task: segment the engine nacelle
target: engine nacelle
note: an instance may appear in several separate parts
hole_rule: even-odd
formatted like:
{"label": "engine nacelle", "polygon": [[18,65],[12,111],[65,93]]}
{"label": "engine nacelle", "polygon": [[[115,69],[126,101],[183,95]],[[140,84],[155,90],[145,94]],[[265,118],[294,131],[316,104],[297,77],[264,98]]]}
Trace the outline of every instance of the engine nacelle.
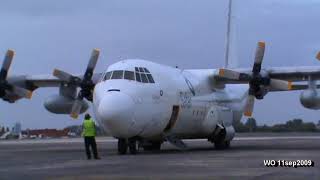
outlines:
{"label": "engine nacelle", "polygon": [[232,125],[233,117],[233,113],[229,108],[217,106],[212,106],[209,110],[202,124],[202,131],[206,133],[206,134],[210,134],[214,132],[215,131],[218,124],[226,126],[230,126]]}
{"label": "engine nacelle", "polygon": [[[57,114],[70,114],[73,104],[75,100],[72,98],[59,95],[53,95],[46,99],[46,100],[44,104],[45,107],[49,112]],[[82,107],[80,113],[84,113],[88,108],[89,107],[87,103],[88,102],[82,101]]]}
{"label": "engine nacelle", "polygon": [[320,96],[317,90],[309,89],[303,91],[300,96],[300,101],[301,103],[305,108],[317,110],[320,109]]}

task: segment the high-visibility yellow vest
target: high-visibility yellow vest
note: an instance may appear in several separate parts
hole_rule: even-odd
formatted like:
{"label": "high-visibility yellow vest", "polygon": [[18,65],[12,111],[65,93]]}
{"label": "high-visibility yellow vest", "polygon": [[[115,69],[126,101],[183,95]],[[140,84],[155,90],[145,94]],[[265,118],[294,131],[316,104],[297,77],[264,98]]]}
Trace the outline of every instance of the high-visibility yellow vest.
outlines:
{"label": "high-visibility yellow vest", "polygon": [[95,137],[96,135],[96,130],[94,121],[91,119],[87,120],[84,120],[83,125],[83,130],[82,135],[85,137]]}

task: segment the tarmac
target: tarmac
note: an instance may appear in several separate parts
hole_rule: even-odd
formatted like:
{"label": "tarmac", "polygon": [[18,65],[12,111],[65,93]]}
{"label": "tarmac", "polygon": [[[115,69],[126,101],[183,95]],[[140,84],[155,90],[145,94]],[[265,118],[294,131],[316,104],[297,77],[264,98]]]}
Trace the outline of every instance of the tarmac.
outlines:
{"label": "tarmac", "polygon": [[[232,141],[230,150],[215,150],[212,144],[206,140],[186,140],[185,143],[189,146],[188,150],[182,151],[167,143],[163,143],[162,150],[153,152],[146,152],[141,149],[138,155],[117,155],[117,141],[109,137],[101,137],[97,138],[98,146],[101,160],[86,160],[82,138],[52,139],[16,140],[0,141],[0,180],[9,179],[257,179],[261,180],[280,179],[320,179],[320,133],[295,134],[250,133],[246,134],[240,134]],[[263,160],[312,160],[314,163],[314,167],[266,167]]]}

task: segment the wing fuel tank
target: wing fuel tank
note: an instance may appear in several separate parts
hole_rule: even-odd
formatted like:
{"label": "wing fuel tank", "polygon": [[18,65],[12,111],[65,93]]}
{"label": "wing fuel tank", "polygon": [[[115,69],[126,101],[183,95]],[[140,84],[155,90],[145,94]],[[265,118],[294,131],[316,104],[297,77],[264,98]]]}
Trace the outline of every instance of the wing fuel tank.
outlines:
{"label": "wing fuel tank", "polygon": [[320,98],[319,91],[315,89],[309,89],[304,91],[303,91],[300,96],[300,101],[301,103],[305,108],[317,110],[320,109]]}

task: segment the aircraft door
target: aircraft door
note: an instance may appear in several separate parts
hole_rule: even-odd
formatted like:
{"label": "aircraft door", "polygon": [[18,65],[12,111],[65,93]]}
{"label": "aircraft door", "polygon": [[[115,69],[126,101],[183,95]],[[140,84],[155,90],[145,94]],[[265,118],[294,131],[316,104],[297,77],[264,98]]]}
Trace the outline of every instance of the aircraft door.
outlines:
{"label": "aircraft door", "polygon": [[173,130],[174,125],[175,125],[179,115],[180,107],[181,106],[175,105],[174,105],[172,109],[172,113],[169,121],[165,129],[164,128],[164,132],[169,132],[172,128]]}

